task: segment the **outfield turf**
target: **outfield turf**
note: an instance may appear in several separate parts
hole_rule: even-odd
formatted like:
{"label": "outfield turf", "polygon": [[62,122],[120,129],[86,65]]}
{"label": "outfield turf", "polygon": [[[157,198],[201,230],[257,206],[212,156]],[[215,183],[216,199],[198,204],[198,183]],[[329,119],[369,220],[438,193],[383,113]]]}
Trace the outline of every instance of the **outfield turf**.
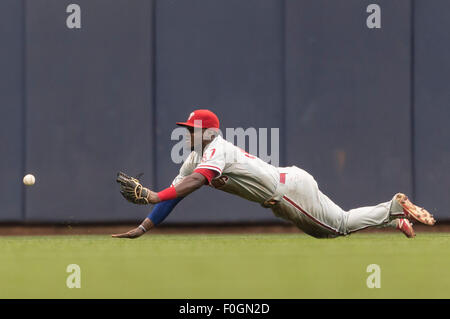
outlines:
{"label": "outfield turf", "polygon": [[[147,235],[135,240],[113,239],[108,236],[78,236],[0,237],[0,298],[290,298],[450,298],[450,233],[420,233],[415,239],[409,240],[400,234],[384,234],[356,234],[343,238],[320,240],[299,234],[255,235]],[[66,271],[67,264],[78,264],[81,268],[81,289],[67,289],[66,280],[69,275]],[[381,288],[369,289],[365,282],[370,274],[365,271],[369,264],[378,264],[381,268]]]}

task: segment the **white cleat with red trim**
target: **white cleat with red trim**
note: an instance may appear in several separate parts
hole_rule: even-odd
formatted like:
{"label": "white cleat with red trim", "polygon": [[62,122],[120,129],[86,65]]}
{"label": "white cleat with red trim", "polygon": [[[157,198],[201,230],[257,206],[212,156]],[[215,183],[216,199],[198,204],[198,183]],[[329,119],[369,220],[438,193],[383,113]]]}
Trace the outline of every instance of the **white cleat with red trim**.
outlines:
{"label": "white cleat with red trim", "polygon": [[414,238],[415,237],[415,233],[411,223],[408,219],[404,218],[400,218],[395,221],[397,221],[397,225],[396,228],[404,233],[406,237],[410,238]]}
{"label": "white cleat with red trim", "polygon": [[397,203],[401,205],[403,209],[403,215],[410,220],[413,219],[421,223],[432,226],[436,222],[432,215],[428,211],[423,208],[417,206],[412,203],[405,194],[399,193],[395,195],[395,199]]}

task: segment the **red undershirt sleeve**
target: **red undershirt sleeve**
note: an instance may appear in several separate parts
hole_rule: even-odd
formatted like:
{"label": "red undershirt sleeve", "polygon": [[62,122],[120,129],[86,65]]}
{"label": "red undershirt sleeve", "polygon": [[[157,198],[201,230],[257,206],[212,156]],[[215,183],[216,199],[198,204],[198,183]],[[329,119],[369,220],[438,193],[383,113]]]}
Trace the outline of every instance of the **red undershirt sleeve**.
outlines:
{"label": "red undershirt sleeve", "polygon": [[203,168],[198,168],[193,171],[202,175],[207,179],[207,183],[204,184],[210,184],[212,179],[216,177],[219,173],[217,171],[209,169]]}

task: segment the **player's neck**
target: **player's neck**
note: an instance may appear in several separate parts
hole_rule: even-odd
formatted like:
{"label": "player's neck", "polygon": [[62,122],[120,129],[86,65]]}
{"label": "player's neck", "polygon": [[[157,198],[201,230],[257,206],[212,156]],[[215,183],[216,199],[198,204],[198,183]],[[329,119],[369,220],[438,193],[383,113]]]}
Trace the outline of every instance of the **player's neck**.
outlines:
{"label": "player's neck", "polygon": [[212,139],[211,137],[211,140],[207,141],[203,141],[202,150],[203,153],[204,151],[209,144],[217,137],[215,135]]}

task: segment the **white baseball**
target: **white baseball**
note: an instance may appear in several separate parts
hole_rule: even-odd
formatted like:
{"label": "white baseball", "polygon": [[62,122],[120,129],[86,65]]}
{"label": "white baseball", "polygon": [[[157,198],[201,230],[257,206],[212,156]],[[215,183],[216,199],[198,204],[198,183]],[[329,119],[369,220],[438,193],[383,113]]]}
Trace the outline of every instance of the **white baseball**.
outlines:
{"label": "white baseball", "polygon": [[34,184],[35,183],[35,179],[34,175],[30,174],[27,174],[23,179],[23,183],[28,186],[30,186]]}

